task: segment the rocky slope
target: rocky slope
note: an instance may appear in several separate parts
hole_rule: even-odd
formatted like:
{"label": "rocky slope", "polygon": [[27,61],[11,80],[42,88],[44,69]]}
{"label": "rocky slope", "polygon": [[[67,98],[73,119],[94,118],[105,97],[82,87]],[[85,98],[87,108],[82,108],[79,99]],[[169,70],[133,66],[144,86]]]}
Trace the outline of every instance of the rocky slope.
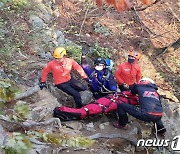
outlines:
{"label": "rocky slope", "polygon": [[[5,5],[0,4],[2,20],[0,26],[1,34],[0,43],[1,51],[9,51],[10,57],[2,53],[0,63],[1,63],[0,78],[8,78],[14,81],[25,91],[27,88],[37,86],[41,70],[51,58],[51,53],[54,47],[62,45],[69,46],[73,46],[73,49],[79,49],[84,45],[80,42],[84,41],[91,45],[86,53],[91,53],[94,48],[103,51],[106,47],[116,65],[125,61],[128,51],[133,49],[142,51],[142,57],[140,61],[143,76],[147,76],[153,78],[160,88],[159,93],[166,99],[162,99],[165,113],[163,120],[167,128],[167,132],[166,139],[171,139],[180,133],[179,118],[180,114],[179,107],[179,69],[180,62],[178,43],[179,35],[178,10],[178,6],[175,1],[163,1],[141,12],[125,11],[120,14],[110,7],[106,7],[100,10],[90,2],[71,0],[63,2],[59,1],[30,1],[31,5],[21,10],[6,10],[2,9]],[[132,139],[136,139],[151,137],[155,137],[151,132],[151,124],[144,123],[131,118],[130,131],[118,130],[113,127],[111,123],[117,119],[111,115],[99,116],[80,121],[62,123],[64,131],[89,136],[97,133],[108,134],[122,134]],[[61,91],[56,89],[51,82],[51,76],[48,77],[48,89],[37,92],[23,100],[29,107],[32,116],[30,120],[38,122],[43,122],[52,118],[52,110],[57,106],[64,105],[73,106],[73,100]],[[91,148],[78,148],[59,147],[41,143],[40,145],[34,142],[33,149],[28,153],[51,153],[49,152],[73,153],[134,153],[135,149],[128,141],[121,139],[104,139],[97,140]],[[42,128],[49,132],[57,131],[57,123]],[[0,135],[3,142],[8,134],[5,128],[0,127]],[[91,99],[92,94],[90,92],[83,94],[86,102]],[[143,153],[147,150],[141,149],[142,151],[135,153]],[[156,151],[155,149],[149,149],[149,152]],[[99,45],[95,46],[96,42]],[[166,148],[171,151],[171,148]],[[5,143],[0,142],[1,145]]]}

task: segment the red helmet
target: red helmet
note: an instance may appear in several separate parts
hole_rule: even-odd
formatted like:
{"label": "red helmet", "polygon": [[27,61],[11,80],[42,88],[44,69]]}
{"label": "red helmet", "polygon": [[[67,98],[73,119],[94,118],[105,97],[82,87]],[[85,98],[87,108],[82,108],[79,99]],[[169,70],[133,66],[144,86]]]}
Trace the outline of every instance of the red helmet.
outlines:
{"label": "red helmet", "polygon": [[128,55],[129,56],[135,57],[138,61],[141,57],[141,54],[138,52],[134,51],[130,51]]}

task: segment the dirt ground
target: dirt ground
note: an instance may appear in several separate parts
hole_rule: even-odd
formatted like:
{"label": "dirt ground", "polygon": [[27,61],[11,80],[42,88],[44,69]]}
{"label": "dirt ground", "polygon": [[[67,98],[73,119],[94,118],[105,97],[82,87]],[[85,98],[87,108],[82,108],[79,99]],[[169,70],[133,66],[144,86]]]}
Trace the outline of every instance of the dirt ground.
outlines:
{"label": "dirt ground", "polygon": [[[104,6],[104,9],[99,9],[95,6],[90,5],[90,8],[86,5],[75,0],[70,0],[70,1],[63,3],[58,21],[58,28],[66,32],[65,37],[75,42],[80,43],[81,41],[85,41],[93,46],[94,43],[97,42],[103,47],[105,47],[118,50],[116,51],[111,58],[115,61],[115,66],[116,66],[126,60],[128,51],[132,50],[136,50],[142,52],[142,57],[139,62],[142,70],[142,75],[145,77],[150,77],[155,80],[159,87],[163,90],[168,90],[178,98],[179,98],[179,76],[178,72],[180,71],[180,51],[171,45],[178,40],[180,36],[179,29],[179,24],[178,20],[175,15],[179,13],[179,8],[176,4],[175,0],[171,1],[167,0],[158,3],[148,8],[144,11],[126,11],[119,13],[111,7]],[[109,29],[111,34],[106,36],[101,33],[95,32],[95,25],[97,23]],[[81,36],[76,35],[74,34],[81,32]],[[179,46],[179,41],[175,45]]]}
{"label": "dirt ground", "polygon": [[[127,11],[119,13],[113,8],[106,6],[102,9],[97,9],[97,7],[93,5],[88,6],[84,3],[77,0],[68,0],[61,6],[59,6],[60,10],[60,15],[57,21],[57,27],[64,32],[66,38],[78,44],[82,41],[87,41],[92,47],[96,41],[103,47],[105,47],[118,50],[111,58],[114,60],[116,66],[126,60],[128,51],[133,50],[137,50],[142,53],[142,57],[139,62],[141,67],[143,76],[152,78],[160,88],[159,93],[177,102],[179,102],[180,96],[179,90],[180,84],[180,78],[179,74],[180,68],[180,49],[171,46],[180,37],[178,20],[173,13],[178,14],[179,9],[176,4],[176,0],[166,0],[151,7],[142,12]],[[37,84],[37,74],[42,69],[41,60],[37,57],[32,55],[30,60],[20,55],[19,56],[15,56],[8,60],[9,64],[14,63],[16,68],[8,68],[8,64],[5,71],[9,74],[16,74],[15,81],[19,81],[18,83],[23,85],[30,86]],[[98,153],[110,154],[113,153],[134,153],[134,148],[130,146],[129,142],[122,139],[99,139],[93,146],[87,149],[78,149],[70,148],[62,150],[61,153],[85,154]],[[111,134],[115,133],[122,134],[126,134],[128,133],[124,130],[115,129],[111,124],[117,119],[110,116],[100,116],[96,117],[93,117],[79,122],[83,124],[82,132],[84,136],[88,136],[97,133]],[[110,35],[106,35],[95,32],[94,27],[95,23],[99,23],[110,30]],[[138,131],[137,123],[132,118],[130,125],[130,129],[128,132]],[[87,131],[85,126],[92,121],[94,125],[94,131]],[[34,103],[41,98],[37,95],[28,99],[28,103]],[[98,127],[105,122],[109,122],[109,124],[105,125],[103,130]],[[146,149],[135,153],[147,153]],[[132,136],[128,136],[131,139],[138,136]],[[146,128],[146,123],[142,125]],[[81,36],[75,34],[81,33]],[[139,135],[137,132],[133,135]],[[148,152],[153,153],[150,149]]]}
{"label": "dirt ground", "polygon": [[[105,9],[98,9],[93,6],[89,8],[83,3],[75,0],[71,0],[65,2],[60,13],[59,19],[57,20],[59,29],[66,32],[65,37],[79,44],[81,41],[85,41],[89,44],[93,46],[95,42],[99,42],[100,46],[118,50],[111,58],[114,60],[116,66],[126,60],[127,54],[129,50],[137,50],[142,53],[142,57],[139,63],[141,67],[143,76],[153,78],[160,88],[160,92],[170,98],[178,102],[179,90],[179,77],[178,73],[180,70],[180,49],[169,48],[164,54],[159,54],[165,49],[163,48],[169,46],[180,37],[179,28],[179,24],[177,20],[173,15],[170,8],[173,8],[173,11],[178,12],[178,8],[175,3],[177,1],[167,1],[161,2],[153,6],[142,12],[125,11],[119,14],[113,8],[105,6]],[[94,146],[87,150],[80,150],[74,151],[74,149],[68,149],[61,152],[63,153],[80,153],[84,154],[95,153],[134,153],[133,149],[128,142],[122,139],[99,139]],[[128,134],[122,130],[115,129],[112,124],[115,119],[100,118],[96,119],[91,118],[82,122],[85,124],[92,121],[94,122],[94,132],[90,132],[85,129],[82,129],[83,134],[86,136],[97,133],[112,133]],[[99,23],[110,30],[111,34],[108,36],[95,32],[94,24]],[[98,127],[103,121],[105,122],[109,121],[111,123],[102,130]],[[135,126],[132,122],[129,132],[131,132]],[[146,149],[135,153],[147,153]],[[75,35],[77,33],[81,33],[81,36]],[[149,153],[154,153],[150,150],[148,150]],[[166,3],[166,6],[161,4]],[[130,147],[126,149],[129,145]]]}

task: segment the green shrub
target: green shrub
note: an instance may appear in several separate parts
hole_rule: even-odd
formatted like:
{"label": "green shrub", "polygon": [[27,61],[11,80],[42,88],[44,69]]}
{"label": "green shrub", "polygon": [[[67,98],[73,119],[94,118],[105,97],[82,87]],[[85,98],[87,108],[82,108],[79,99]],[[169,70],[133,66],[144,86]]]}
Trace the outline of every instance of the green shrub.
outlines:
{"label": "green shrub", "polygon": [[67,51],[67,55],[70,57],[72,57],[75,61],[80,62],[81,61],[82,49],[81,47],[76,45],[70,44],[71,45],[66,45],[65,47]]}
{"label": "green shrub", "polygon": [[111,58],[112,56],[112,52],[114,52],[114,49],[106,48],[100,46],[99,43],[96,42],[94,46],[93,52],[92,55],[94,57]]}
{"label": "green shrub", "polygon": [[27,154],[29,149],[33,146],[32,145],[28,137],[23,134],[17,132],[13,132],[13,135],[12,136],[5,147],[4,148],[5,154]]}
{"label": "green shrub", "polygon": [[19,89],[15,84],[15,83],[9,80],[3,79],[1,79],[0,82],[0,98],[4,100],[5,101],[9,101],[13,99],[15,95],[15,93],[19,91]]}
{"label": "green shrub", "polygon": [[29,4],[28,0],[0,0],[0,2],[1,2],[6,6],[0,9],[12,10],[10,9],[17,9],[15,10],[20,9],[21,9],[26,7],[30,5]]}
{"label": "green shrub", "polygon": [[94,31],[97,33],[102,34],[106,36],[110,35],[111,33],[109,29],[110,28],[104,27],[103,27],[99,22],[95,24],[94,27]]}
{"label": "green shrub", "polygon": [[[12,25],[9,20],[9,18],[8,18],[4,15],[3,14],[3,16],[0,20],[0,43],[1,41],[0,48],[0,54],[8,55],[9,54],[13,52],[17,52],[21,51],[21,49],[25,44],[25,38],[22,39],[22,35],[21,37],[20,35],[22,32],[17,25]],[[7,16],[10,16],[15,17],[13,16],[12,15],[12,14],[6,11],[4,11],[4,13],[5,15],[7,12]],[[6,28],[8,27],[11,27],[11,29]]]}

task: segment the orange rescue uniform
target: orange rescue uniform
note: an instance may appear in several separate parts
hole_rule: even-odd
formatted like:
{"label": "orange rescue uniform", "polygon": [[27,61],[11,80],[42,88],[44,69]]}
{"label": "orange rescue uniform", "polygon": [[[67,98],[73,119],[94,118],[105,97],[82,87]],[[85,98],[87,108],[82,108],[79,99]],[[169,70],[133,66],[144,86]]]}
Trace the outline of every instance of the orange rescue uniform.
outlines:
{"label": "orange rescue uniform", "polygon": [[124,62],[126,63],[123,63],[117,66],[117,68],[115,72],[115,77],[118,84],[121,85],[124,83],[128,84],[129,85],[133,85],[134,83],[138,83],[141,78],[141,71],[139,65],[136,63],[129,64],[131,63],[127,62]]}
{"label": "orange rescue uniform", "polygon": [[41,82],[45,82],[47,78],[47,74],[50,72],[52,73],[54,81],[55,86],[56,85],[69,81],[71,78],[71,77],[70,73],[72,69],[76,70],[81,76],[83,78],[87,78],[87,76],[83,69],[82,68],[75,60],[68,58],[64,58],[63,62],[60,63],[55,60],[50,61],[43,69],[41,75]]}

